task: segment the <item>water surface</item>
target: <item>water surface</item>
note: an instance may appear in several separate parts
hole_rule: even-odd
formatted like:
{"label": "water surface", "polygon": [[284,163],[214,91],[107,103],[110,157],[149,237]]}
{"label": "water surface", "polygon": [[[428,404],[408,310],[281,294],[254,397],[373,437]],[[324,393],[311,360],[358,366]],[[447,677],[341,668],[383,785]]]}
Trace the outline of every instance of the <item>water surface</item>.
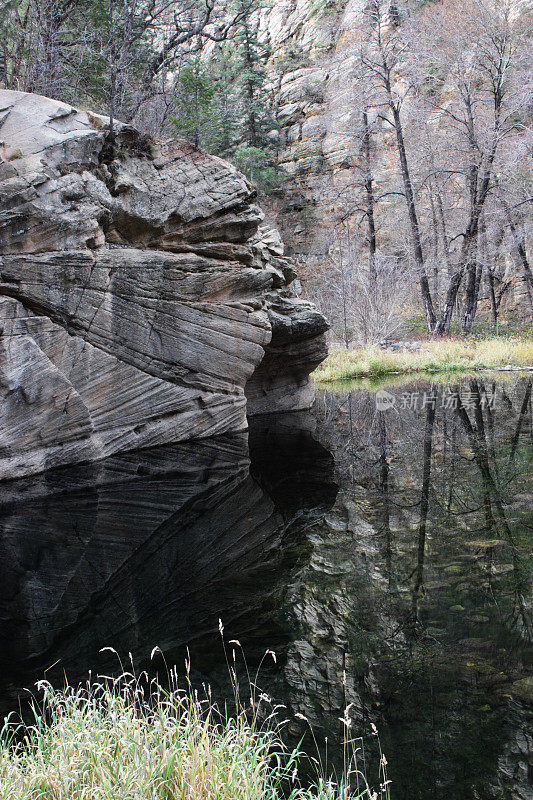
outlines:
{"label": "water surface", "polygon": [[[254,419],[249,433],[133,453],[0,486],[0,711],[16,708],[26,688],[43,675],[56,684],[118,669],[114,655],[100,648],[112,645],[126,660],[130,652],[139,668],[164,669],[149,653],[158,644],[169,663],[182,664],[187,646],[192,654],[195,681],[208,681],[220,697],[230,691],[217,624],[223,619],[226,639],[239,639],[253,669],[267,648],[277,651],[277,663],[268,658],[261,671],[260,684],[277,701],[311,720],[321,747],[327,735],[329,764],[338,761],[342,711],[349,705],[354,730],[365,738],[371,775],[374,742],[370,723],[377,725],[392,777],[392,797],[400,800],[532,797],[533,672],[531,662],[531,380],[529,376],[483,376],[454,382],[340,386],[319,393],[314,412]],[[306,726],[295,719],[288,734],[297,737]]]}

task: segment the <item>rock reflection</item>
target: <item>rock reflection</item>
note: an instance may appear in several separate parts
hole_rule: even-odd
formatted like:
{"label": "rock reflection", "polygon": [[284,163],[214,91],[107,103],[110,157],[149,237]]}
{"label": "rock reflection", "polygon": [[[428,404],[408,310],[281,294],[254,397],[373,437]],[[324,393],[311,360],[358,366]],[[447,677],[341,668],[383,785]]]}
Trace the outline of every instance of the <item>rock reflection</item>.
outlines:
{"label": "rock reflection", "polygon": [[111,644],[122,653],[132,652],[141,667],[155,643],[162,647],[169,663],[180,663],[186,646],[191,649],[198,682],[206,678],[221,696],[228,696],[227,674],[218,635],[218,618],[223,618],[228,637],[241,640],[251,666],[271,647],[279,656],[262,674],[261,687],[315,724],[319,742],[328,736],[330,765],[340,751],[343,711],[349,704],[354,736],[362,735],[371,751],[370,721],[378,726],[393,782],[393,800],[530,800],[533,769],[531,533],[531,379],[508,376],[507,381],[476,377],[442,384],[407,383],[389,390],[388,406],[379,408],[371,388],[322,394],[315,413],[257,417],[249,434],[144,451],[2,487],[0,578],[1,695],[7,708],[20,688],[45,673],[59,682],[64,668],[72,681],[85,677],[90,666],[101,671],[110,668],[99,648]]}
{"label": "rock reflection", "polygon": [[[0,662],[4,702],[43,674],[57,682],[65,671],[70,681],[84,679],[90,669],[109,669],[111,655],[98,653],[102,647],[111,645],[124,655],[131,651],[141,665],[156,643],[171,660],[185,644],[190,646],[217,631],[219,617],[236,629],[244,617],[249,621],[247,632],[259,623],[262,609],[283,585],[287,536],[298,537],[315,510],[333,503],[337,489],[333,476],[333,457],[313,439],[308,428],[291,428],[304,422],[299,415],[290,415],[286,428],[259,422],[255,448],[265,436],[273,453],[294,450],[292,463],[286,460],[283,477],[290,485],[290,502],[261,488],[262,473],[272,474],[267,453],[260,453],[251,478],[247,435],[225,436],[199,442],[154,448],[111,458],[99,464],[58,470],[35,479],[3,484],[0,547]],[[290,442],[299,444],[301,459]]]}

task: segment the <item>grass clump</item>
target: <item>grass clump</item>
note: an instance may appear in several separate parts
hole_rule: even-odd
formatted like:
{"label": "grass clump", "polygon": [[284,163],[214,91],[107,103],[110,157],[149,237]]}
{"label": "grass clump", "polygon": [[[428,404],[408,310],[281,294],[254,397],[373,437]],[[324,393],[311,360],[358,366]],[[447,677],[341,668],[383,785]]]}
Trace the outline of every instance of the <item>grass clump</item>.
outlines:
{"label": "grass clump", "polygon": [[533,341],[529,340],[504,338],[478,339],[444,339],[423,342],[418,350],[412,351],[408,350],[392,351],[375,346],[356,347],[349,349],[336,345],[331,348],[328,357],[313,374],[315,381],[320,382],[349,380],[355,378],[377,378],[391,374],[430,373],[472,371],[484,369],[497,369],[508,366],[526,368],[533,367]]}
{"label": "grass clump", "polygon": [[5,721],[0,737],[0,797],[4,800],[260,800],[385,800],[389,797],[384,758],[379,771],[383,785],[379,795],[370,790],[356,762],[352,760],[340,783],[320,776],[312,786],[303,786],[299,778],[299,767],[303,755],[299,748],[288,750],[282,742],[276,710],[263,716],[266,722],[258,724],[260,704],[270,699],[261,694],[257,700],[254,688],[248,712],[240,709],[232,717],[220,711],[207,694],[203,701],[189,684],[186,691],[176,688],[176,676],[173,670],[173,688],[164,689],[154,681],[138,680],[131,671],[116,679],[108,679],[58,691],[45,682],[38,684],[45,701],[33,705],[33,724]]}

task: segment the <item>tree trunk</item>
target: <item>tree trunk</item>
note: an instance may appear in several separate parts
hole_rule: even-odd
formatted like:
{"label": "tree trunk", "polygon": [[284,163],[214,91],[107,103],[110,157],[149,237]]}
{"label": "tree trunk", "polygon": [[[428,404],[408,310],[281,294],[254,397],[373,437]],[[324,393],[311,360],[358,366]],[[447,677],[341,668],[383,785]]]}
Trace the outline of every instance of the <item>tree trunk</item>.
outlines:
{"label": "tree trunk", "polygon": [[429,283],[425,267],[421,242],[420,229],[412,183],[407,159],[406,150],[399,108],[392,97],[390,84],[387,80],[387,90],[389,105],[393,115],[402,178],[407,205],[415,262],[419,275],[420,288],[426,316],[426,322],[429,333],[433,331],[437,322],[430,291]]}
{"label": "tree trunk", "polygon": [[533,318],[533,274],[528,261],[526,251],[524,245],[524,237],[519,235],[516,228],[509,205],[505,199],[500,196],[500,200],[504,208],[513,237],[520,262],[524,271],[526,287],[529,303],[531,317]]}
{"label": "tree trunk", "polygon": [[453,310],[465,269],[469,276],[466,307],[463,325],[470,329],[474,317],[477,300],[475,295],[476,279],[476,270],[474,252],[477,242],[480,219],[489,191],[493,165],[498,145],[501,97],[497,92],[494,98],[494,126],[491,147],[486,156],[485,163],[480,177],[481,168],[476,159],[477,144],[475,134],[471,96],[467,90],[463,95],[463,101],[465,105],[469,143],[472,155],[469,173],[470,201],[470,212],[468,224],[464,234],[459,265],[451,279],[442,316],[435,328],[436,335],[449,333]]}
{"label": "tree trunk", "polygon": [[[257,123],[255,112],[255,90],[253,78],[249,77],[246,81],[247,111],[248,144],[254,147],[258,146]],[[244,23],[244,55],[245,69],[250,76],[254,66],[254,60],[250,38],[251,37],[248,20],[247,18]]]}
{"label": "tree trunk", "polygon": [[477,307],[477,296],[479,288],[479,284],[477,280],[478,264],[475,257],[476,247],[473,245],[473,251],[467,269],[467,276],[466,291],[465,306],[462,324],[462,331],[470,334]]}
{"label": "tree trunk", "polygon": [[61,23],[58,6],[53,3],[44,5],[41,21],[41,33],[44,61],[41,79],[42,93],[49,97],[59,99],[58,50],[58,40],[59,28]]}
{"label": "tree trunk", "polygon": [[339,248],[339,256],[341,275],[341,285],[343,308],[344,340],[347,349],[349,346],[349,337],[347,319],[347,299],[346,294],[347,294],[345,270],[344,261],[342,251],[342,246],[339,240],[337,240]]}
{"label": "tree trunk", "polygon": [[377,285],[376,254],[376,236],[374,212],[374,204],[373,182],[371,164],[371,146],[367,110],[365,109],[362,116],[363,122],[363,146],[365,162],[365,180],[366,210],[369,252],[369,283],[372,296],[374,299]]}
{"label": "tree trunk", "polygon": [[488,265],[487,274],[487,278],[489,286],[490,295],[491,303],[491,307],[493,319],[495,326],[496,332],[497,336],[499,332],[499,320],[498,322],[499,310],[496,301],[494,286],[494,274],[491,265]]}
{"label": "tree trunk", "polygon": [[[435,328],[435,334],[449,334],[452,315],[458,293],[465,271],[468,272],[471,283],[467,289],[467,310],[465,314],[469,313],[470,325],[473,318],[473,312],[475,308],[476,261],[474,253],[478,235],[480,217],[488,192],[493,160],[495,156],[496,143],[494,143],[477,197],[476,203],[472,206],[468,225],[463,238],[463,242],[458,266],[452,276],[448,290],[441,318]],[[468,306],[469,298],[472,305]]]}
{"label": "tree trunk", "polygon": [[439,271],[438,262],[439,252],[438,242],[439,238],[437,214],[433,194],[433,187],[430,182],[429,191],[429,195],[432,219],[433,261],[433,297],[438,309],[439,299]]}
{"label": "tree trunk", "polygon": [[451,321],[460,285],[464,274],[465,267],[462,263],[454,272],[451,277],[442,312],[441,317],[434,330],[436,335],[448,334],[450,331]]}

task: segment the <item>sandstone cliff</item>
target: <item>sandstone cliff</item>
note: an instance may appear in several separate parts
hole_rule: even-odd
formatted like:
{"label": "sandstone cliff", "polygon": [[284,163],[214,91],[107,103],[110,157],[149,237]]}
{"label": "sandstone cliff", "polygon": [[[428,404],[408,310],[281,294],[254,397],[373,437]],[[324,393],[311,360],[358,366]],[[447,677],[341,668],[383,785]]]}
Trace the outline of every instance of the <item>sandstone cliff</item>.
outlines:
{"label": "sandstone cliff", "polygon": [[[306,272],[315,278],[325,268],[329,275],[338,244],[332,229],[359,202],[364,168],[361,139],[361,50],[367,18],[368,3],[358,0],[282,0],[261,9],[258,36],[268,46],[269,56],[266,66],[269,77],[268,91],[280,131],[278,161],[287,177],[283,190],[271,198],[272,218],[290,247],[291,254],[304,265],[301,277],[305,284]],[[379,242],[384,252],[403,253],[404,243],[397,231],[408,231],[408,220],[401,205],[390,215],[395,192],[401,192],[398,175],[398,157],[392,125],[385,122],[383,109],[370,108],[369,117],[375,147],[372,152],[372,174],[377,193],[387,199],[375,205],[374,212],[379,230]],[[529,295],[523,269],[514,251],[506,253],[504,248],[497,255],[498,279],[503,290],[502,311],[514,311],[525,317],[530,315]],[[395,85],[403,93],[402,112],[408,140],[410,125],[417,126],[417,111],[407,77],[400,65],[394,76]],[[361,213],[353,212],[352,233],[354,242],[363,248],[361,259],[366,263],[365,232],[359,221]],[[509,6],[512,19],[526,18],[533,7],[530,0],[511,0]],[[489,293],[484,278],[480,296],[480,310],[490,314]],[[411,4],[415,20],[422,16],[424,8],[434,4],[422,3]],[[439,132],[439,118],[437,114],[429,127],[433,136],[446,135],[445,129]],[[449,244],[452,260],[457,257],[458,240],[452,230]],[[458,93],[446,83],[443,106],[452,101]],[[419,152],[409,140],[411,166],[415,173]],[[445,260],[441,253],[436,265],[443,270]],[[421,211],[429,218],[431,212],[427,204]],[[525,244],[530,250],[531,230]],[[428,233],[427,252],[432,252]],[[417,291],[414,287],[413,299],[416,303]],[[322,292],[327,295],[327,284]]]}
{"label": "sandstone cliff", "polygon": [[325,319],[309,304],[299,300],[289,285],[296,277],[278,236],[261,224],[264,215],[254,203],[254,190],[241,174],[225,162],[183,145],[169,152],[148,142],[131,127],[118,125],[115,150],[110,151],[106,135],[107,119],[43,97],[12,91],[0,91],[0,479],[19,477],[63,464],[97,460],[117,452],[246,429],[246,393],[251,413],[307,408],[314,400],[308,373],[325,357]]}

